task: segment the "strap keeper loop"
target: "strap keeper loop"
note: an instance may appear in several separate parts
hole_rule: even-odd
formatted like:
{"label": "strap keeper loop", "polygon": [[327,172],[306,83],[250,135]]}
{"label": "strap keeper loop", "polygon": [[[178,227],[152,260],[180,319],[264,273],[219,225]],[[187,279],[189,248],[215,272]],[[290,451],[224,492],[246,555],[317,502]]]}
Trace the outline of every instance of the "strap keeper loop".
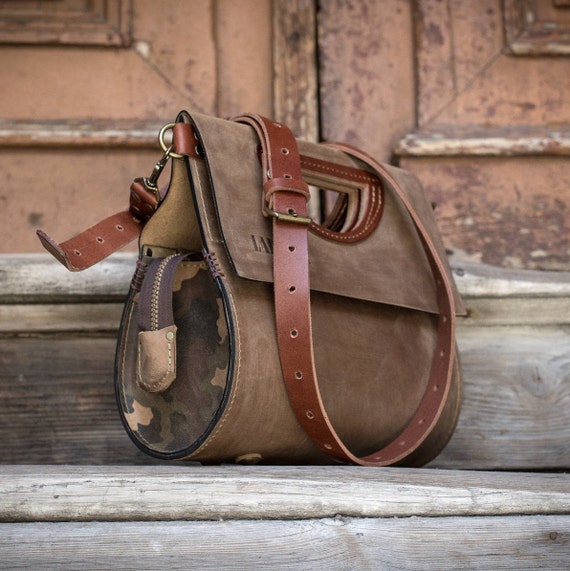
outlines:
{"label": "strap keeper loop", "polygon": [[264,196],[267,203],[270,204],[272,195],[276,192],[289,192],[303,195],[308,203],[311,197],[308,186],[303,180],[297,180],[290,178],[280,177],[282,178],[277,178],[269,179],[264,183],[263,188]]}

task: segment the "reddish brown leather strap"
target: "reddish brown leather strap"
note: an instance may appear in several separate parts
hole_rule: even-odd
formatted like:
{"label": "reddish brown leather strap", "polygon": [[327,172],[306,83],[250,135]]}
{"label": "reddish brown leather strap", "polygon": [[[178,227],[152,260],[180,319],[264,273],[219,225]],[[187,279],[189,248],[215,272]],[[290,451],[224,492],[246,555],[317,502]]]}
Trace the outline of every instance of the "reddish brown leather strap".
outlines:
{"label": "reddish brown leather strap", "polygon": [[114,214],[76,236],[60,244],[54,241],[51,237],[41,230],[37,230],[37,235],[45,249],[49,252],[70,271],[80,271],[88,268],[135,239],[140,233],[142,223],[129,210]]}
{"label": "reddish brown leather strap", "polygon": [[[323,452],[340,460],[368,466],[384,466],[401,461],[417,449],[433,429],[442,413],[452,380],[455,345],[455,310],[451,285],[435,247],[416,212],[396,182],[382,166],[359,151],[345,146],[338,146],[344,151],[368,163],[393,189],[410,214],[428,257],[436,283],[439,313],[436,348],[426,389],[417,412],[398,438],[382,449],[365,457],[357,457],[346,448],[334,429],[327,415],[320,394],[314,360],[310,306],[310,291],[308,273],[308,227],[294,219],[306,217],[306,198],[298,190],[303,187],[295,138],[286,127],[256,115],[245,115],[235,119],[255,127],[263,147],[263,170],[266,180],[264,190],[271,179],[279,179],[279,188],[270,195],[269,210],[278,213],[294,213],[293,217],[274,216],[274,275],[275,305],[279,350],[284,380],[292,407],[301,425],[314,442]],[[291,189],[286,188],[282,179],[291,180]]]}
{"label": "reddish brown leather strap", "polygon": [[[137,238],[146,222],[152,217],[165,193],[160,193],[156,187],[149,188],[148,179],[138,178],[132,182],[130,189],[129,209],[110,216],[72,238],[59,244],[42,230],[37,230],[37,235],[45,249],[49,252],[70,271],[81,271],[92,266]],[[194,136],[194,132],[182,123],[176,123],[173,127],[173,149],[176,156],[189,155],[198,157],[198,144]],[[160,174],[171,154],[169,149],[156,165],[154,174]]]}

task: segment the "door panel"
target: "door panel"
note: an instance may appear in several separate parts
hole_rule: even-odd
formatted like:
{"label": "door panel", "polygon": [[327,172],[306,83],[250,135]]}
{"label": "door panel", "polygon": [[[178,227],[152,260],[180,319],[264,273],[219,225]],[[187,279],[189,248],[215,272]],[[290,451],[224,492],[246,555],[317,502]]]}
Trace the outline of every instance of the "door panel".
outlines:
{"label": "door panel", "polygon": [[117,210],[127,207],[129,182],[136,176],[148,176],[160,154],[156,138],[160,125],[173,120],[180,108],[224,116],[250,110],[273,115],[271,9],[269,0],[207,1],[178,2],[142,0],[114,2],[87,2],[56,0],[26,2],[0,1],[0,167],[5,182],[0,189],[1,252],[41,252],[34,230],[40,226],[62,240]]}
{"label": "door panel", "polygon": [[570,221],[567,214],[570,203],[570,42],[570,12],[568,3],[549,0],[519,0],[472,2],[417,0],[414,11],[417,71],[418,117],[416,130],[403,139],[398,149],[402,165],[414,171],[423,181],[431,198],[438,206],[436,212],[449,248],[461,255],[483,262],[510,267],[563,270],[570,269]]}

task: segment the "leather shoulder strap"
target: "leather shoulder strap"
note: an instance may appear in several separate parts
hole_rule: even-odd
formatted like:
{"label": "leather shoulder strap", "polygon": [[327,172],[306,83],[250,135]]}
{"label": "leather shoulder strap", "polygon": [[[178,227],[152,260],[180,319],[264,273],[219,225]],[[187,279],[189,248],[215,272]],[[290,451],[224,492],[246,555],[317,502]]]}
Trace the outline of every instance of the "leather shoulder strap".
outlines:
{"label": "leather shoulder strap", "polygon": [[161,193],[155,183],[169,159],[185,156],[199,156],[196,148],[198,144],[191,129],[183,121],[167,125],[164,129],[172,127],[173,135],[172,147],[165,149],[164,155],[157,163],[151,176],[147,178],[142,177],[134,180],[130,188],[129,209],[113,214],[65,242],[58,243],[42,230],[37,230],[37,235],[44,248],[70,271],[81,271],[92,266],[137,238],[146,222],[152,217],[167,192],[167,187]]}
{"label": "leather shoulder strap", "polygon": [[347,146],[337,147],[370,165],[389,184],[410,215],[428,258],[436,284],[439,312],[436,348],[426,389],[417,412],[398,438],[380,450],[364,457],[358,457],[348,450],[332,426],[321,399],[314,358],[310,305],[307,201],[306,186],[301,177],[299,154],[294,136],[285,126],[256,115],[244,115],[234,119],[250,125],[257,131],[263,148],[263,161],[265,208],[273,217],[275,309],[279,350],[283,377],[292,407],[301,425],[314,442],[323,452],[340,460],[367,466],[385,466],[399,462],[414,452],[427,437],[435,426],[444,408],[452,380],[455,346],[455,310],[452,288],[439,255],[419,217],[397,183],[381,165],[360,151]]}

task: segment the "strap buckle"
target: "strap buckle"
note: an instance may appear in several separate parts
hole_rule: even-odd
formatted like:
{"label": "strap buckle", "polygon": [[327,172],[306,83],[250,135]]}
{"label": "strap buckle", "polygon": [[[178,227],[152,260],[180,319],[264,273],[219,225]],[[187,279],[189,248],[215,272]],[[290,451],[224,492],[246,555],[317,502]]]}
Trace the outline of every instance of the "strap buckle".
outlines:
{"label": "strap buckle", "polygon": [[264,205],[263,210],[265,214],[274,218],[282,222],[286,222],[298,224],[303,225],[310,225],[312,222],[312,218],[298,215],[294,209],[290,209],[287,213],[278,212]]}

